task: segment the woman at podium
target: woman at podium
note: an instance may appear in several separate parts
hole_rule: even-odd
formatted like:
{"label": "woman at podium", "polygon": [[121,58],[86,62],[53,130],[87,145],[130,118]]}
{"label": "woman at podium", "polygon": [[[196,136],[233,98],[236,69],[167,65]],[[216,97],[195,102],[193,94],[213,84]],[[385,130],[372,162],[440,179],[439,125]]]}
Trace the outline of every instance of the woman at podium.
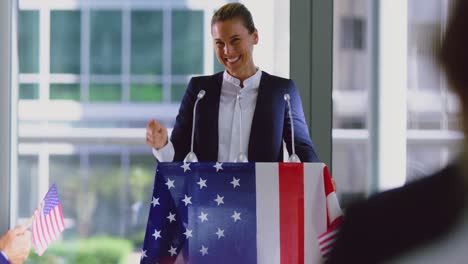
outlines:
{"label": "woman at podium", "polygon": [[[264,162],[283,162],[283,139],[286,144],[289,153],[296,153],[299,161],[308,162],[318,161],[307,127],[299,94],[292,80],[272,75],[260,70],[255,64],[252,57],[254,46],[259,42],[259,33],[254,24],[250,11],[241,3],[229,3],[216,10],[211,21],[211,32],[217,59],[224,66],[225,70],[214,75],[193,77],[189,83],[182,101],[170,139],[166,127],[156,120],[149,121],[146,128],[146,144],[153,148],[153,153],[159,161],[195,161],[226,162],[241,161]],[[195,156],[186,155],[192,152]]]}

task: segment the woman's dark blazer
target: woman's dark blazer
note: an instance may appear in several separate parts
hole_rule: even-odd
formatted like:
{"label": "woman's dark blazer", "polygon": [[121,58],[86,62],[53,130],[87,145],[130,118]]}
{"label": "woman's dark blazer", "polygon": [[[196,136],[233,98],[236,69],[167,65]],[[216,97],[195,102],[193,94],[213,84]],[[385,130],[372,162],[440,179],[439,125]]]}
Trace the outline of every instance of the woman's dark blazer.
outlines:
{"label": "woman's dark blazer", "polygon": [[[308,130],[303,111],[301,100],[293,81],[275,76],[262,72],[248,146],[248,160],[252,162],[274,162],[283,161],[283,151],[282,142],[285,141],[289,152],[291,153],[291,132],[287,109],[287,104],[284,99],[284,94],[289,93],[291,100],[295,137],[295,147],[296,153],[303,162],[311,162],[318,161]],[[194,104],[198,93],[202,89],[206,91],[206,96],[197,104],[194,145],[194,149],[199,161],[207,161],[212,162],[217,161],[218,153],[218,119],[223,72],[208,76],[193,77],[189,83],[181,104],[171,137],[175,152],[174,161],[182,161],[190,150],[190,146]]]}

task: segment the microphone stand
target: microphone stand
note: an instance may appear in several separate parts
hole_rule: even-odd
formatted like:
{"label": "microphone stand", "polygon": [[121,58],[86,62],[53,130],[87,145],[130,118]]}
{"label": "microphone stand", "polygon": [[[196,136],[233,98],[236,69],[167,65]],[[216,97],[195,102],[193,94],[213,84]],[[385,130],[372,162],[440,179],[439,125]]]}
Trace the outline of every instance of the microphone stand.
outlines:
{"label": "microphone stand", "polygon": [[284,100],[287,102],[288,106],[288,112],[290,121],[291,129],[292,147],[292,153],[289,158],[288,161],[288,162],[299,163],[301,162],[299,158],[295,153],[294,133],[294,127],[291,108],[290,99],[290,95],[286,93],[284,96]]}
{"label": "microphone stand", "polygon": [[[240,137],[239,138],[239,147],[242,148],[242,110],[240,102],[240,95],[238,92],[236,100],[239,106],[240,114],[239,133]],[[243,154],[242,150],[241,150],[236,158],[234,162],[248,162],[247,156],[244,152]]]}
{"label": "microphone stand", "polygon": [[196,108],[198,103],[205,95],[205,90],[200,90],[197,96],[196,103],[195,101],[193,112],[192,128],[191,141],[191,150],[186,156],[184,159],[184,161],[185,163],[190,162],[198,162],[198,159],[196,155],[193,150],[194,140],[195,121],[196,113]]}

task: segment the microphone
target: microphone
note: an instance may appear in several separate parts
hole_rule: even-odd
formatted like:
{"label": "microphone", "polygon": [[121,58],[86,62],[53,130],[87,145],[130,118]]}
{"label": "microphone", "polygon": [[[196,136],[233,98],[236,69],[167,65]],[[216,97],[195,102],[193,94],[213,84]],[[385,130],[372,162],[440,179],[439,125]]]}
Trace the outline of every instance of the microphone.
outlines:
{"label": "microphone", "polygon": [[[236,100],[239,106],[240,113],[239,120],[240,118],[239,127],[239,136],[240,134],[239,141],[239,146],[241,149],[243,145],[242,142],[243,142],[242,139],[242,110],[240,102],[240,95],[238,92]],[[236,158],[234,162],[248,162],[247,156],[244,152],[243,154],[242,150],[241,150]]]}
{"label": "microphone", "polygon": [[192,128],[191,141],[191,150],[186,156],[184,160],[184,162],[198,162],[198,159],[196,155],[193,151],[194,139],[195,122],[196,112],[196,108],[199,101],[204,97],[206,93],[205,90],[200,90],[197,96],[196,103],[195,101],[193,112]]}
{"label": "microphone", "polygon": [[290,99],[290,95],[287,93],[285,94],[284,95],[284,99],[287,103],[288,105],[288,111],[291,127],[292,148],[292,153],[289,158],[288,162],[299,163],[301,162],[299,158],[295,153],[294,133],[294,127],[292,115]]}

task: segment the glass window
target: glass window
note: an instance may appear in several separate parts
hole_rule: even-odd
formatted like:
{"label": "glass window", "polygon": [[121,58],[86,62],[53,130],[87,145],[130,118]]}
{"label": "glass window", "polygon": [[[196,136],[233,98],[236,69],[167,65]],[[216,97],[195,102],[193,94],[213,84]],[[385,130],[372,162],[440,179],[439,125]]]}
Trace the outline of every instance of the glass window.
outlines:
{"label": "glass window", "polygon": [[183,84],[173,84],[171,88],[171,102],[180,102],[182,99],[184,94],[187,87],[187,85]]}
{"label": "glass window", "polygon": [[177,75],[188,74],[203,74],[203,24],[203,11],[181,10],[176,10],[172,12],[172,58],[172,73]]}
{"label": "glass window", "polygon": [[133,11],[131,15],[131,74],[162,74],[162,41],[163,37],[162,28],[162,11]]}
{"label": "glass window", "polygon": [[156,160],[149,155],[143,154],[137,155],[135,154],[130,156],[130,191],[131,209],[132,215],[129,229],[131,235],[129,236],[134,242],[136,246],[141,247],[143,243],[145,229],[149,211],[148,210],[151,198],[154,180],[154,175],[156,164]]}
{"label": "glass window", "polygon": [[91,30],[90,57],[90,72],[93,74],[120,74],[122,61],[121,62],[122,50],[122,37],[121,32],[122,28],[121,15],[121,11],[91,11],[91,25],[90,32]]}
{"label": "glass window", "polygon": [[136,102],[162,102],[163,98],[163,93],[161,85],[151,84],[133,84],[131,87],[130,100]]}
{"label": "glass window", "polygon": [[[436,61],[435,56],[440,44],[440,40],[446,22],[447,12],[450,8],[451,1],[427,0],[413,0],[408,2],[407,70],[408,110],[407,128],[413,139],[407,141],[407,182],[429,175],[452,160],[461,150],[459,142],[455,141],[453,135],[457,130],[462,136],[459,118],[459,106],[455,95],[451,92],[439,66]],[[427,137],[426,131],[438,137],[433,136]]]}
{"label": "glass window", "polygon": [[87,186],[87,190],[89,194],[94,200],[89,209],[93,216],[92,221],[93,230],[100,230],[97,232],[118,236],[123,235],[126,222],[129,218],[127,214],[129,209],[124,196],[127,192],[125,183],[128,183],[128,175],[121,169],[121,160],[119,155],[111,154],[94,154],[89,156],[89,182]]}
{"label": "glass window", "polygon": [[[410,182],[430,174],[450,161],[458,153],[456,133],[447,133],[461,129],[456,125],[458,118],[458,108],[434,59],[435,52],[444,26],[450,1],[428,0],[412,0],[407,2],[407,41],[407,102],[408,106],[407,125],[406,182]],[[371,58],[372,54],[366,44],[372,38],[369,26],[379,24],[372,21],[372,12],[369,8],[373,2],[369,0],[350,0],[348,1],[335,1],[334,10],[335,27],[334,32],[333,106],[334,110],[333,123],[333,163],[340,166],[333,166],[333,174],[342,197],[342,205],[346,206],[350,200],[364,197],[368,184],[369,177],[367,167],[369,165],[367,120],[368,106],[371,104],[365,101],[371,88],[370,81]]]}
{"label": "glass window", "polygon": [[80,73],[80,57],[81,53],[80,32],[80,11],[51,11],[51,26],[50,57],[50,73]]}
{"label": "glass window", "polygon": [[24,84],[24,83],[19,85],[19,99],[38,99],[39,97],[39,85],[37,84],[29,84],[31,83]]}
{"label": "glass window", "polygon": [[90,86],[90,93],[89,95],[90,101],[113,102],[121,101],[122,97],[122,89],[121,85],[109,84],[94,84]]}
{"label": "glass window", "polygon": [[456,155],[457,151],[447,149],[443,150],[448,146],[442,146],[434,144],[417,144],[413,142],[409,142],[408,146],[407,155],[407,177],[406,182],[411,182],[430,175],[442,166],[441,161],[443,157],[443,151],[447,155],[446,159],[450,160]]}
{"label": "glass window", "polygon": [[19,14],[19,67],[21,73],[39,73],[39,11],[20,11]]}
{"label": "glass window", "polygon": [[[12,193],[19,198],[19,206],[10,210],[18,210],[19,222],[28,218],[37,206],[39,197],[44,197],[46,184],[57,184],[67,228],[62,238],[51,245],[43,256],[39,257],[32,253],[27,263],[138,263],[146,226],[154,179],[156,161],[148,147],[144,143],[144,135],[129,134],[127,128],[143,129],[154,112],[145,113],[141,106],[146,103],[159,109],[163,103],[163,113],[157,110],[157,117],[169,127],[173,126],[179,103],[185,92],[189,75],[212,74],[205,71],[205,62],[211,63],[204,52],[210,43],[205,42],[206,16],[211,17],[214,6],[206,7],[205,1],[195,0],[196,9],[183,1],[164,1],[164,5],[155,5],[150,0],[132,1],[108,1],[104,6],[98,1],[87,1],[85,6],[78,4],[64,8],[42,1],[19,1],[19,22],[20,26],[19,39],[20,74],[19,99],[42,100],[37,104],[33,102],[20,102],[18,129],[53,129],[62,138],[59,144],[43,137],[41,133],[25,138],[19,135],[18,142],[20,149],[25,149],[34,154],[18,156],[18,193]],[[103,128],[111,128],[118,133],[109,136],[111,142],[118,140],[118,134],[123,133],[129,136],[121,145],[115,145],[102,138]],[[50,66],[39,70],[42,60],[39,56],[41,48],[50,52]],[[47,104],[47,99],[60,101],[60,120],[56,120],[54,114],[48,115],[56,104]],[[67,129],[80,128],[86,137],[75,138]],[[215,57],[213,67],[216,72],[224,70]],[[108,117],[113,112],[118,116],[125,111],[125,117],[118,119]],[[40,23],[50,26],[40,31]],[[34,120],[30,121],[30,113],[34,113]],[[40,98],[46,92],[49,98]]]}
{"label": "glass window", "polygon": [[55,100],[75,100],[79,101],[80,99],[80,86],[77,84],[51,84],[50,87],[50,99]]}
{"label": "glass window", "polygon": [[355,200],[364,198],[368,187],[368,147],[369,141],[367,133],[368,92],[370,88],[370,58],[371,54],[366,44],[369,35],[367,29],[368,22],[371,17],[371,10],[369,10],[369,0],[348,1],[335,1],[334,8],[334,32],[333,73],[333,142],[332,150],[333,176],[338,187],[342,207],[345,207]]}
{"label": "glass window", "polygon": [[360,50],[364,49],[365,41],[365,24],[364,19],[360,18],[347,17],[343,17],[341,21],[342,25],[341,24],[342,34],[341,41],[341,45],[343,49],[353,49]]}
{"label": "glass window", "polygon": [[73,219],[74,224],[65,230],[64,235],[65,238],[73,237],[77,235],[82,236],[86,235],[89,228],[83,222],[89,222],[90,215],[88,214],[86,206],[90,202],[87,197],[87,193],[85,189],[87,176],[85,170],[80,170],[80,156],[76,154],[72,155],[55,155],[53,154],[49,156],[49,180],[50,184],[56,183],[61,202],[63,214],[66,219]]}
{"label": "glass window", "polygon": [[18,185],[21,189],[20,195],[18,195],[18,201],[19,205],[18,210],[19,217],[24,218],[29,218],[38,205],[38,191],[36,187],[39,183],[38,170],[38,157],[33,155],[20,155],[18,158]]}

